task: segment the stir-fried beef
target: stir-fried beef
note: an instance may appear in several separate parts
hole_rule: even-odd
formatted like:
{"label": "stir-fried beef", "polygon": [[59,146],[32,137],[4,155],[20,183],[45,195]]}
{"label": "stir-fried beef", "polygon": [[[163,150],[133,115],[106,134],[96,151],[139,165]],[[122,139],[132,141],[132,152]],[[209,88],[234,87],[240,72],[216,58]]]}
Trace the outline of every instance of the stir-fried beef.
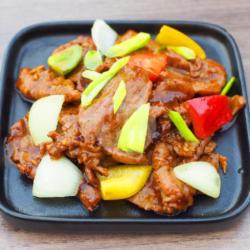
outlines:
{"label": "stir-fried beef", "polygon": [[39,146],[35,146],[30,135],[28,127],[28,117],[26,116],[20,120],[13,125],[9,130],[9,134],[6,140],[7,150],[9,157],[13,162],[21,173],[26,175],[30,178],[33,179],[35,175],[37,165],[38,165],[42,157],[45,153],[45,149],[43,145]]}
{"label": "stir-fried beef", "polygon": [[[217,168],[221,167],[225,173],[227,169],[227,158],[215,152],[216,144],[210,137],[195,143],[185,141],[168,117],[168,110],[178,111],[189,126],[191,126],[191,120],[185,107],[185,101],[198,96],[219,94],[226,81],[226,73],[224,67],[215,61],[208,59],[202,60],[198,58],[194,60],[188,60],[168,49],[162,49],[160,45],[151,40],[146,47],[133,53],[155,54],[161,51],[167,58],[167,67],[163,66],[160,74],[151,83],[145,68],[133,66],[131,62],[121,70],[105,87],[89,107],[79,106],[81,93],[90,81],[81,77],[84,68],[82,61],[67,77],[59,76],[53,71],[42,66],[34,68],[21,68],[16,85],[18,90],[26,97],[33,100],[46,96],[56,94],[64,94],[66,103],[60,114],[57,129],[49,133],[52,142],[35,146],[28,129],[28,115],[13,125],[6,140],[7,149],[9,156],[20,172],[31,178],[35,176],[36,168],[44,154],[48,152],[51,157],[57,159],[65,155],[78,165],[83,173],[83,180],[79,188],[78,198],[89,211],[93,211],[98,205],[101,199],[98,175],[108,175],[108,167],[112,165],[125,164],[135,164],[139,165],[152,164],[153,170],[146,184],[139,192],[128,200],[141,208],[163,214],[173,215],[184,211],[193,204],[193,198],[198,192],[175,177],[173,169],[176,165],[194,161],[208,161]],[[117,144],[122,127],[134,111],[144,103],[150,103],[150,111],[148,129],[145,148],[145,153],[125,152],[117,148]],[[75,39],[56,48],[53,53],[59,52],[66,48],[76,44],[82,46],[84,55],[90,49],[96,48],[90,36],[80,36]],[[116,113],[113,112],[113,97],[122,79],[126,85],[127,95]],[[242,96],[237,95],[229,98],[229,104],[234,116],[245,105],[246,101]],[[100,73],[109,69],[116,60],[115,58],[104,58],[104,62],[95,70]],[[116,44],[125,41],[138,33],[130,30],[118,37]]]}
{"label": "stir-fried beef", "polygon": [[[192,188],[177,179],[173,173],[173,169],[181,159],[176,152],[174,143],[168,145],[168,142],[161,142],[156,145],[152,158],[154,170],[153,172],[154,182],[154,187],[158,195],[159,195],[162,207],[162,213],[171,214],[175,214],[185,210],[193,204],[193,196],[195,195],[196,191]],[[175,136],[175,133],[172,135]],[[190,150],[193,152],[193,149]],[[186,149],[183,151],[187,151]],[[182,147],[185,148],[185,146]]]}
{"label": "stir-fried beef", "polygon": [[136,194],[128,199],[130,202],[145,210],[149,211],[153,211],[157,213],[162,213],[162,206],[159,195],[157,193],[154,186],[155,184],[154,185],[153,175],[151,175],[148,180],[144,187]]}
{"label": "stir-fried beef", "polygon": [[99,186],[99,182],[96,177],[96,173],[103,175],[107,175],[107,169],[101,165],[101,159],[103,156],[102,148],[92,143],[92,141],[85,141],[80,133],[78,119],[79,106],[71,106],[63,109],[60,115],[59,124],[57,130],[49,133],[49,135],[53,140],[53,142],[46,145],[46,149],[50,155],[55,158],[59,158],[64,155],[66,155],[71,159],[81,166],[82,170],[84,173],[84,181],[81,186],[79,190],[79,197],[81,201],[87,209],[92,210],[94,209],[100,200]]}
{"label": "stir-fried beef", "polygon": [[203,60],[197,59],[194,61],[188,61],[173,52],[167,53],[168,59],[168,66],[166,71],[161,74],[163,79],[172,79],[180,84],[183,84],[187,86],[191,86],[195,94],[206,95],[219,94],[226,81],[226,74],[225,70],[223,66],[214,61],[209,59]]}
{"label": "stir-fried beef", "polygon": [[65,102],[79,102],[80,98],[80,92],[76,88],[74,83],[70,79],[66,79],[62,76],[58,76],[56,73],[49,69],[47,69],[43,66],[39,66],[33,69],[29,68],[21,68],[19,76],[16,85],[17,89],[27,98],[32,100],[36,100],[45,96],[57,94],[61,94],[65,95]]}
{"label": "stir-fried beef", "polygon": [[79,36],[75,39],[71,40],[70,41],[66,43],[61,45],[54,49],[53,53],[56,53],[61,51],[65,49],[74,45],[78,45],[82,47],[83,49],[83,53],[85,54],[88,50],[93,49],[95,49],[95,46],[93,41],[91,37],[89,36]]}
{"label": "stir-fried beef", "polygon": [[161,81],[156,84],[156,87],[152,93],[151,100],[149,100],[153,103],[158,102],[170,104],[171,103],[176,103],[174,102],[180,103],[186,100],[191,99],[194,95],[195,94],[192,86],[186,82],[179,79],[177,79],[168,74],[163,78],[165,79]]}
{"label": "stir-fried beef", "polygon": [[232,110],[232,114],[235,115],[237,113],[245,106],[246,102],[245,98],[241,96],[237,95],[234,96],[229,99],[229,103],[230,107]]}
{"label": "stir-fried beef", "polygon": [[79,189],[79,198],[82,203],[89,211],[93,211],[98,205],[101,199],[101,196],[98,188],[90,184],[84,180]]}
{"label": "stir-fried beef", "polygon": [[146,210],[152,210],[158,213],[175,214],[185,210],[192,205],[193,201],[193,196],[195,195],[196,191],[192,188],[177,179],[173,173],[173,169],[175,162],[176,157],[172,153],[167,143],[159,142],[161,143],[156,144],[152,157],[154,169],[148,182],[142,190],[134,196],[128,200],[133,203]]}
{"label": "stir-fried beef", "polygon": [[[135,110],[143,104],[148,102],[151,91],[151,83],[143,71],[138,68],[125,67],[123,70],[114,77],[103,91],[99,98],[88,108],[81,108],[79,115],[79,119],[81,134],[85,141],[92,141],[102,147],[106,153],[112,156],[114,160],[122,163],[133,164],[143,164],[147,163],[147,159],[145,155],[137,153],[128,153],[121,151],[116,147],[121,128],[125,122]],[[113,111],[113,96],[121,80],[123,79],[126,84],[127,92],[126,98],[116,114]]]}

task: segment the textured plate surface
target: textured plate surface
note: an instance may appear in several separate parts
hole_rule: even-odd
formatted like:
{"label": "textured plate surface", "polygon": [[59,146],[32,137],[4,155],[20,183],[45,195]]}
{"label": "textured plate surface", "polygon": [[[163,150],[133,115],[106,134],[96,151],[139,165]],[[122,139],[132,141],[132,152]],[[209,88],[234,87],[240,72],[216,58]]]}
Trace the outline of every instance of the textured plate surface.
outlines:
{"label": "textured plate surface", "polygon": [[[124,223],[147,223],[152,222],[168,224],[177,223],[202,222],[220,221],[234,217],[246,208],[249,202],[250,180],[249,119],[249,112],[247,107],[240,114],[230,128],[222,131],[216,135],[215,139],[218,144],[217,152],[227,156],[229,163],[228,171],[226,175],[220,172],[222,180],[222,190],[220,198],[216,200],[204,196],[196,197],[194,206],[184,213],[174,217],[161,216],[150,212],[146,212],[124,201],[103,202],[97,210],[91,213],[84,209],[78,200],[73,198],[57,199],[38,199],[32,197],[32,182],[25,177],[20,175],[16,169],[8,160],[2,146],[0,160],[0,207],[4,212],[17,218],[35,220],[69,222],[103,222],[112,223],[117,222]],[[2,69],[2,76],[0,84],[0,95],[1,147],[10,126],[25,115],[29,109],[31,104],[23,100],[15,89],[15,83],[20,67],[33,67],[43,64],[47,64],[47,58],[55,47],[72,39],[81,34],[89,34],[92,22],[84,22],[79,21],[75,22],[46,23],[28,27],[17,34],[10,43]],[[233,75],[239,79],[229,94],[242,94],[247,100],[246,85],[240,55],[237,47],[232,37],[224,29],[212,24],[178,21],[156,21],[137,21],[133,22],[115,21],[110,23],[120,34],[129,29],[148,32],[154,35],[158,32],[162,24],[168,23],[193,37],[205,50],[208,57],[216,60],[225,66],[229,77]]]}

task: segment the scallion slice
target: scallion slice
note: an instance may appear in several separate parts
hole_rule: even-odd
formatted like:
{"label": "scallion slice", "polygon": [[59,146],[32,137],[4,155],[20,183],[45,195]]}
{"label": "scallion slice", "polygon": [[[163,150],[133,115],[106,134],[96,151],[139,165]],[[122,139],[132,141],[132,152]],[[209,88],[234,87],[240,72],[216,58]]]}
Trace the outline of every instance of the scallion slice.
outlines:
{"label": "scallion slice", "polygon": [[179,113],[175,111],[169,111],[168,115],[170,119],[174,124],[180,133],[183,138],[187,141],[192,142],[199,142],[199,141],[193,133],[189,128],[186,123],[185,121]]}
{"label": "scallion slice", "polygon": [[168,46],[168,48],[169,48],[175,52],[176,53],[182,56],[186,59],[188,60],[192,60],[196,58],[196,54],[195,54],[194,50],[191,49],[187,47],[181,46]]}
{"label": "scallion slice", "polygon": [[111,79],[128,63],[129,59],[129,57],[125,57],[121,59],[120,59],[113,64],[109,70],[103,73],[97,78],[88,85],[88,86],[83,92],[81,96],[81,104],[83,107],[87,107],[91,104],[94,99],[100,92]]}
{"label": "scallion slice", "polygon": [[128,152],[134,152],[143,153],[144,151],[147,134],[150,105],[149,103],[140,106],[129,118],[125,123],[122,128],[118,141],[118,148],[123,151]]}
{"label": "scallion slice", "polygon": [[87,69],[92,70],[97,70],[95,69],[103,63],[102,56],[99,51],[93,50],[91,50],[87,52],[84,58],[84,65]]}
{"label": "scallion slice", "polygon": [[113,107],[114,113],[116,113],[121,105],[126,96],[126,85],[124,81],[122,80],[119,84],[119,85],[113,97]]}
{"label": "scallion slice", "polygon": [[83,54],[83,50],[81,46],[77,45],[73,45],[73,46],[67,48],[57,53],[51,55],[48,59],[48,65],[56,72],[61,75],[65,75],[71,72],[80,62],[82,58]]}
{"label": "scallion slice", "polygon": [[124,41],[118,44],[113,45],[112,47],[108,49],[107,53],[105,55],[108,57],[121,57],[130,54],[130,53],[146,46],[150,40],[151,38],[150,34],[142,32],[139,33],[131,38]]}
{"label": "scallion slice", "polygon": [[86,78],[93,81],[97,79],[97,78],[102,74],[95,71],[90,70],[86,70],[82,72],[82,77]]}
{"label": "scallion slice", "polygon": [[231,77],[229,81],[228,81],[224,87],[221,92],[221,95],[227,95],[227,94],[230,90],[236,79],[234,76],[232,77]]}

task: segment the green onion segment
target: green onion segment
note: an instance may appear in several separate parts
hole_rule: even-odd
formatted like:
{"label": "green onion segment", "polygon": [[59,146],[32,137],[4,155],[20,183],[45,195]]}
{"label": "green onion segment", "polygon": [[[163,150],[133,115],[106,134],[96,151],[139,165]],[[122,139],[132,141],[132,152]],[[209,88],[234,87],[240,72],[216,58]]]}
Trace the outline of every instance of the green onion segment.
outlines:
{"label": "green onion segment", "polygon": [[168,46],[168,48],[169,48],[175,52],[176,53],[182,56],[186,59],[188,60],[192,60],[196,58],[196,54],[195,54],[194,50],[191,49],[187,47],[181,46]]}
{"label": "green onion segment", "polygon": [[67,48],[57,53],[51,55],[48,59],[48,65],[56,72],[61,75],[65,75],[71,72],[80,62],[82,58],[83,54],[83,50],[81,46],[77,45],[73,45],[73,46]]}
{"label": "green onion segment", "polygon": [[113,45],[112,47],[108,49],[107,53],[105,55],[108,57],[121,57],[130,54],[130,53],[146,46],[150,40],[151,38],[150,34],[142,32],[141,32],[136,35],[118,44]]}
{"label": "green onion segment", "polygon": [[95,69],[103,63],[102,56],[100,52],[95,50],[91,50],[87,52],[84,58],[84,65],[87,69],[92,70],[97,70]]}
{"label": "green onion segment", "polygon": [[97,79],[99,76],[100,78],[101,73],[99,73],[95,71],[90,70],[86,70],[82,72],[82,77],[86,78],[93,81]]}
{"label": "green onion segment", "polygon": [[129,61],[129,57],[125,57],[120,59],[113,64],[109,70],[103,73],[97,78],[88,85],[88,86],[83,92],[81,96],[81,105],[84,107],[88,107],[92,102],[95,98],[106,85],[128,62]]}
{"label": "green onion segment", "polygon": [[116,113],[121,105],[126,96],[127,91],[126,90],[126,85],[124,81],[122,80],[119,84],[119,85],[113,97],[113,107],[114,113]]}
{"label": "green onion segment", "polygon": [[236,79],[234,76],[232,77],[231,77],[229,81],[228,81],[224,87],[221,92],[221,95],[227,95],[227,94],[230,90]]}
{"label": "green onion segment", "polygon": [[149,103],[140,106],[129,118],[125,123],[122,128],[118,141],[118,148],[123,151],[127,152],[131,152],[144,153],[144,149],[147,135],[148,124],[150,105]]}
{"label": "green onion segment", "polygon": [[168,115],[170,119],[174,124],[180,133],[183,138],[187,141],[192,142],[199,142],[199,141],[193,133],[189,128],[186,123],[185,121],[179,113],[175,111],[170,111],[169,110]]}

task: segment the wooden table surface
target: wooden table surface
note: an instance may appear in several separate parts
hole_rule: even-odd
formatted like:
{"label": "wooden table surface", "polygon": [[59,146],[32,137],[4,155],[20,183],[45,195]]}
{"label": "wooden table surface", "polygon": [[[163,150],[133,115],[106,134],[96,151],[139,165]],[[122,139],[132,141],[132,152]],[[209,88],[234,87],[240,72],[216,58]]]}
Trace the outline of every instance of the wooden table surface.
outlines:
{"label": "wooden table surface", "polygon": [[[235,38],[240,48],[243,60],[247,81],[250,81],[250,4],[250,0],[239,0],[235,1],[219,0],[177,0],[173,1],[167,0],[109,0],[42,0],[38,1],[34,0],[0,0],[0,63],[2,62],[3,52],[12,36],[20,29],[28,25],[43,21],[76,19],[80,20],[101,18],[106,19],[174,19],[206,21],[218,24],[226,28]],[[208,233],[189,233],[185,231],[179,234],[169,233],[156,233],[152,232],[151,234],[139,233],[111,234],[112,233],[96,234],[91,234],[79,232],[63,233],[28,232],[9,223],[0,215],[0,249],[71,249],[151,249],[209,249],[213,248],[226,249],[249,249],[250,241],[250,209],[248,208],[236,225],[222,230],[212,231]]]}

